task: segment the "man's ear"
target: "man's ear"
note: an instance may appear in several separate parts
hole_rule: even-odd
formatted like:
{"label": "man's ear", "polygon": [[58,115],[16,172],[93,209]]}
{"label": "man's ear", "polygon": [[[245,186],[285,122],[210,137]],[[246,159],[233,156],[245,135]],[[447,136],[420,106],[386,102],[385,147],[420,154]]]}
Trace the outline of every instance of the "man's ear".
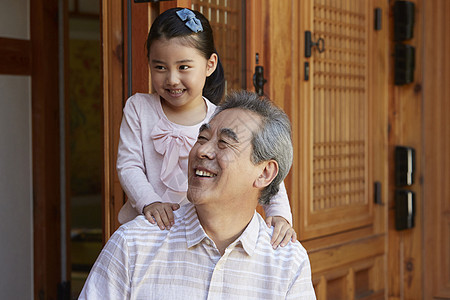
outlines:
{"label": "man's ear", "polygon": [[278,173],[278,163],[274,160],[270,160],[263,163],[261,171],[261,172],[259,176],[255,181],[254,186],[257,188],[263,188],[267,186],[274,180]]}
{"label": "man's ear", "polygon": [[206,76],[209,77],[215,70],[217,66],[218,62],[218,57],[216,53],[213,53],[210,57],[207,62]]}

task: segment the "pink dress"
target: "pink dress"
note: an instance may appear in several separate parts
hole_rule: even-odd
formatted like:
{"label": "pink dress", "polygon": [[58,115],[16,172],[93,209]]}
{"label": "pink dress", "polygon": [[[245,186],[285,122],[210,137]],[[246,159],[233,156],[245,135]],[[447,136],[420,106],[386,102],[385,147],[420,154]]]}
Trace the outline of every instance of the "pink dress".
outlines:
{"label": "pink dress", "polygon": [[[138,214],[142,214],[144,206],[157,202],[164,202],[177,203],[181,205],[188,203],[186,196],[187,186],[187,173],[188,155],[197,138],[199,129],[202,124],[208,122],[215,110],[216,106],[205,98],[205,104],[207,108],[207,113],[204,121],[192,126],[187,126],[176,124],[168,120],[163,111],[160,100],[158,95],[137,93],[128,99],[123,111],[123,117],[120,130],[120,138],[118,150],[117,169],[120,182],[127,196],[128,200],[119,212],[119,222],[123,224],[135,218]],[[271,199],[271,204],[264,207],[267,216],[282,216],[292,224],[292,217],[286,190],[282,183],[279,193]]]}

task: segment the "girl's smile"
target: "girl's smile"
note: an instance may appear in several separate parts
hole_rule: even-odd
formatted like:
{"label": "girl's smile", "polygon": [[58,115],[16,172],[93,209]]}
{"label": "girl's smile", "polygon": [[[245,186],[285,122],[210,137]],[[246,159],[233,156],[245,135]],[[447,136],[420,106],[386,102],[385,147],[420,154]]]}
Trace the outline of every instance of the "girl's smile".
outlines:
{"label": "girl's smile", "polygon": [[[202,94],[206,79],[214,71],[217,64],[217,55],[213,54],[208,60],[196,48],[185,45],[186,42],[184,38],[173,38],[171,39],[162,39],[154,41],[151,46],[149,55],[150,63],[152,85],[161,98],[163,109],[169,120],[177,122],[180,117],[188,123],[196,124],[196,121],[201,121],[205,116],[205,106]],[[171,120],[173,116],[178,120]],[[186,116],[190,116],[190,118],[186,119]]]}
{"label": "girl's smile", "polygon": [[173,97],[177,97],[182,95],[182,93],[186,90],[184,89],[177,89],[175,90],[171,89],[167,89],[167,90]]}

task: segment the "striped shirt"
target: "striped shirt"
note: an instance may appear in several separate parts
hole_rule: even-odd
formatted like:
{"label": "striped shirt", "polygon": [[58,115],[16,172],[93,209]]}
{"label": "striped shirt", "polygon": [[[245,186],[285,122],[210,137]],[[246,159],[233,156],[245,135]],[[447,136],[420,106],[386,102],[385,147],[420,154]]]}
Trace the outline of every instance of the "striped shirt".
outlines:
{"label": "striped shirt", "polygon": [[207,236],[198,219],[195,208],[191,203],[176,210],[175,223],[170,230],[161,230],[155,225],[150,224],[142,215],[123,225],[114,233],[105,246],[94,265],[84,286],[79,299],[234,299],[316,299],[311,280],[311,272],[309,260],[306,251],[299,242],[289,244],[274,250],[270,244],[273,228],[269,229],[261,216],[255,212],[251,221],[239,238],[229,245],[222,257],[212,240]]}

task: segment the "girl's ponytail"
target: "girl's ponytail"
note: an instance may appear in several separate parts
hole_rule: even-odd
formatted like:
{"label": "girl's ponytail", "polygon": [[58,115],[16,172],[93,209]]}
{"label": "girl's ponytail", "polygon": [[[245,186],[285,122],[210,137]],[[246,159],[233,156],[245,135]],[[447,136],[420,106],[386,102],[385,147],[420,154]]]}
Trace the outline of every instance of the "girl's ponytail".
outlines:
{"label": "girl's ponytail", "polygon": [[220,103],[224,96],[225,92],[225,79],[223,67],[220,60],[219,56],[216,51],[218,59],[216,70],[208,77],[207,76],[205,84],[202,95],[216,105]]}

